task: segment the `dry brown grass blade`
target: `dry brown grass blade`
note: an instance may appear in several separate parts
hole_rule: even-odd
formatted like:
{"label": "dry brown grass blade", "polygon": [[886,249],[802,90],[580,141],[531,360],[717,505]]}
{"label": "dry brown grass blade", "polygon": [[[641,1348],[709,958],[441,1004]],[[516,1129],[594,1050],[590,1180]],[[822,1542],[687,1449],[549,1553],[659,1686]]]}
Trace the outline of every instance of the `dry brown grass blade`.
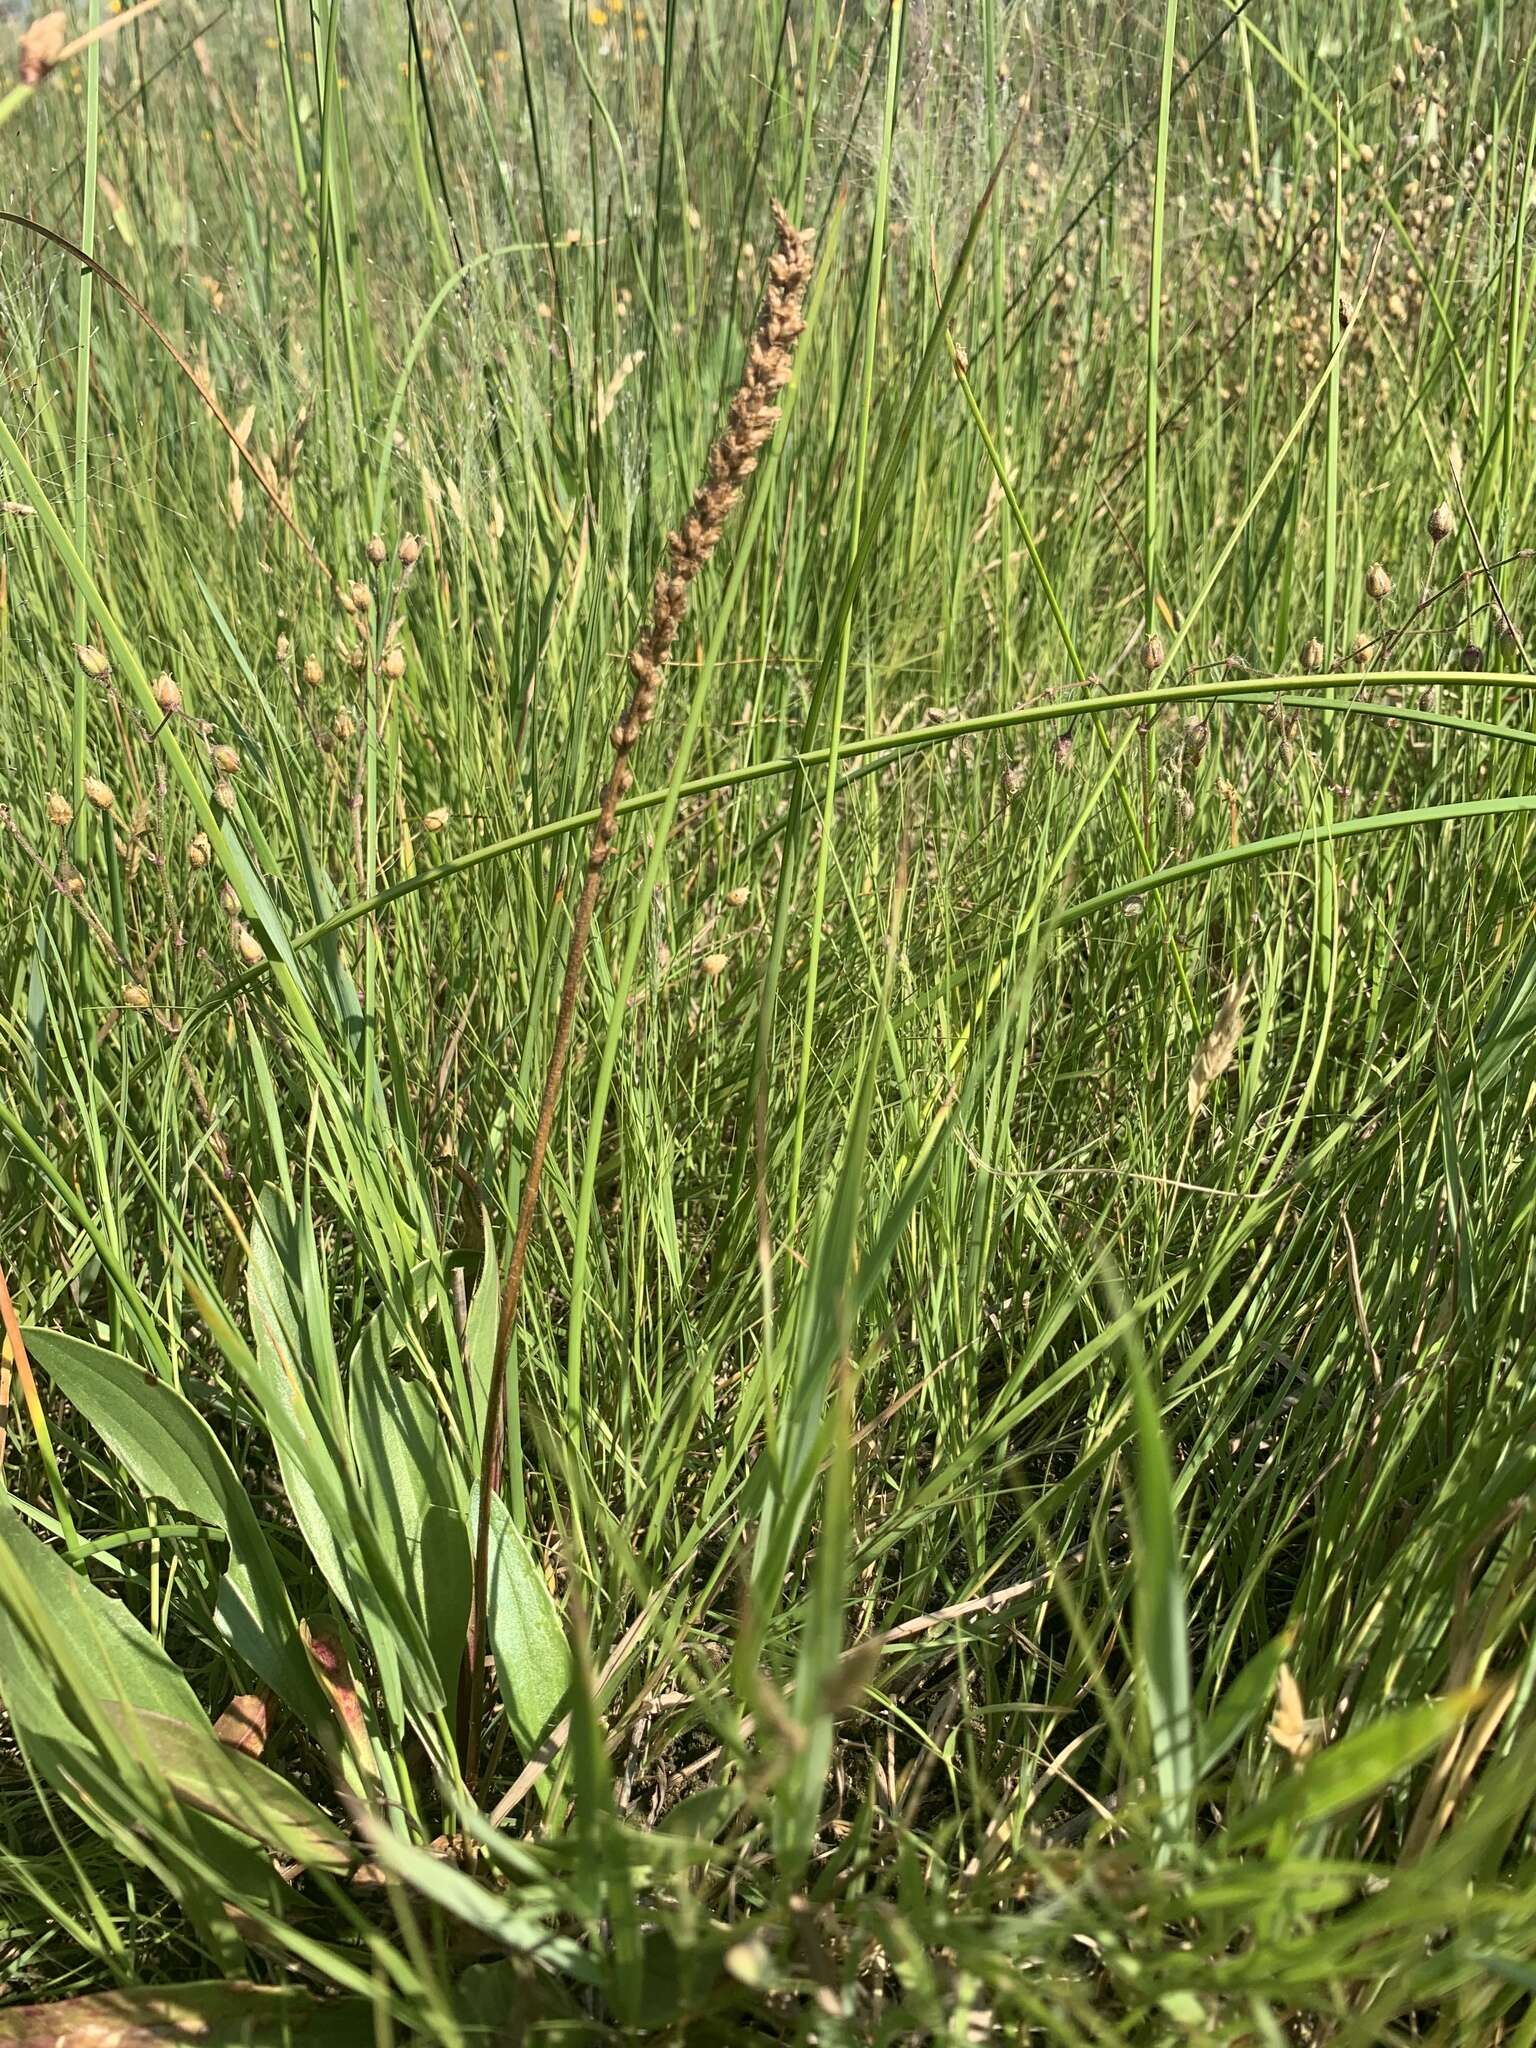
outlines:
{"label": "dry brown grass blade", "polygon": [[161,345],[214,418],[269,503],[332,587],[337,580],[308,536],[301,529],[239,437],[234,426],[191,365],[152,316],[121,279],[67,237],[27,216],[0,208],[0,222],[19,227],[52,243],[88,270],[121,299]]}
{"label": "dry brown grass blade", "polygon": [[112,1991],[0,2011],[0,2048],[167,2048],[167,2044],[278,2040],[302,2043],[307,2037],[330,2048],[372,2039],[371,2003],[362,1999],[328,1999],[298,1988],[223,1981],[170,1987]]}
{"label": "dry brown grass blade", "polygon": [[718,546],[724,527],[779,420],[778,398],[789,382],[793,352],[804,325],[801,311],[811,272],[810,234],[796,229],[776,201],[772,209],[779,244],[769,264],[769,282],[739,387],[730,404],[726,427],[711,449],[706,474],[679,528],[668,537],[666,558],[654,581],[648,622],[627,656],[632,696],[609,735],[615,759],[601,796],[588,854],[583,889],[575,910],[550,1060],[524,1182],[502,1301],[483,1422],[479,1498],[460,1740],[467,1784],[473,1789],[478,1769],[478,1733],[483,1695],[491,1498],[500,1488],[504,1453],[507,1361],[542,1175],[567,1059],[587,947],[603,874],[615,842],[619,805],[634,781],[630,757],[655,709],[661,685],[697,577]]}

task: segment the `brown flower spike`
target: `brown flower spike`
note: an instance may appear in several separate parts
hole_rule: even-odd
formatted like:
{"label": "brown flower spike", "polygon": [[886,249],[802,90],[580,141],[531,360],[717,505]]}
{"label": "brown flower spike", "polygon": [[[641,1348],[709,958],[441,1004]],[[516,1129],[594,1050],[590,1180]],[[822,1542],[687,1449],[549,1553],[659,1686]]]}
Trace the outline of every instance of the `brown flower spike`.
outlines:
{"label": "brown flower spike", "polygon": [[483,1425],[479,1501],[461,1733],[467,1783],[475,1782],[484,1667],[484,1630],[487,1605],[490,1501],[500,1488],[504,1458],[506,1366],[547,1147],[551,1134],[579,996],[584,958],[605,866],[614,848],[620,803],[634,782],[629,758],[655,711],[665,671],[688,605],[691,586],[719,544],[727,520],[781,416],[776,402],[790,380],[793,351],[804,327],[802,308],[812,269],[811,233],[797,229],[776,201],[772,208],[778,246],[769,264],[769,282],[739,388],[732,399],[725,428],[711,449],[706,476],[678,529],[668,536],[666,559],[654,579],[648,624],[626,657],[633,693],[609,735],[616,759],[602,792],[588,855],[583,890],[575,912],[554,1037],[502,1300]]}

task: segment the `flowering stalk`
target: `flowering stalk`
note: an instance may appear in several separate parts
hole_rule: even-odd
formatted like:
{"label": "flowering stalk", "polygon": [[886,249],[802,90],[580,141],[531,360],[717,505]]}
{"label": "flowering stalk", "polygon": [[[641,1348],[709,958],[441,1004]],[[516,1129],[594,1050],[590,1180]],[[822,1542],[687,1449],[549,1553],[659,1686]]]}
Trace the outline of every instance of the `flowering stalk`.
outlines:
{"label": "flowering stalk", "polygon": [[626,658],[633,691],[609,738],[616,757],[601,796],[572,929],[552,1048],[503,1292],[482,1430],[480,1481],[461,1744],[467,1782],[474,1787],[483,1690],[491,1497],[501,1489],[505,1451],[507,1362],[542,1176],[569,1049],[588,942],[604,870],[614,848],[619,805],[634,781],[630,757],[656,708],[665,671],[687,608],[692,585],[720,542],[727,519],[779,420],[778,396],[789,382],[794,347],[803,329],[802,307],[811,272],[810,233],[796,229],[776,201],[772,210],[779,243],[769,265],[769,283],[740,384],[732,400],[725,429],[711,449],[707,472],[680,527],[668,537],[666,559],[654,579],[648,623]]}

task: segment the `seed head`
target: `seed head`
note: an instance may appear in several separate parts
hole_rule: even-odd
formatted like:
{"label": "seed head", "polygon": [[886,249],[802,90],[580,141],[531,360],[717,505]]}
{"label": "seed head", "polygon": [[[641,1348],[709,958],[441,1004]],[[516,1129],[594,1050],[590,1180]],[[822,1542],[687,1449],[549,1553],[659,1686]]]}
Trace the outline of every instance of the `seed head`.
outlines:
{"label": "seed head", "polygon": [[78,664],[83,673],[92,681],[103,681],[111,675],[111,668],[107,657],[101,650],[90,644],[76,645],[75,650]]}
{"label": "seed head", "polygon": [[408,573],[415,565],[423,552],[423,543],[419,536],[407,532],[402,536],[397,548],[397,557],[402,569]]}
{"label": "seed head", "polygon": [[110,812],[115,804],[115,795],[110,786],[102,780],[93,776],[85,776],[83,784],[84,794],[93,807],[103,812]]}
{"label": "seed head", "polygon": [[262,965],[266,957],[263,947],[249,928],[242,923],[237,923],[232,934],[236,952],[244,964],[251,967]]}
{"label": "seed head", "polygon": [[355,720],[347,709],[341,708],[335,712],[332,722],[332,729],[337,741],[349,741],[354,737],[356,730]]}
{"label": "seed head", "polygon": [[749,899],[749,889],[744,886],[738,886],[733,888],[726,893],[725,901],[731,909],[739,910],[745,907]]}
{"label": "seed head", "polygon": [[1356,635],[1351,645],[1351,657],[1361,667],[1369,666],[1375,645],[1363,632]]}
{"label": "seed head", "polygon": [[74,814],[72,805],[59,791],[49,791],[45,804],[45,811],[48,823],[57,829],[67,830],[72,823]]}
{"label": "seed head", "polygon": [[149,1009],[151,1002],[149,991],[140,983],[131,981],[124,984],[120,999],[123,1007],[134,1011],[143,1012]]}
{"label": "seed head", "polygon": [[180,711],[183,703],[182,694],[173,677],[167,672],[162,672],[151,687],[156,706],[168,717]]}
{"label": "seed head", "polygon": [[1478,644],[1469,642],[1462,648],[1459,659],[1459,664],[1462,670],[1468,672],[1479,672],[1483,667],[1485,658],[1483,648]]}
{"label": "seed head", "polygon": [[232,883],[226,879],[221,885],[219,897],[220,906],[225,915],[231,917],[237,916],[240,908],[239,899]]}
{"label": "seed head", "polygon": [[287,634],[280,633],[277,638],[276,647],[276,658],[279,664],[286,666],[290,659],[292,650],[290,638]]}
{"label": "seed head", "polygon": [[302,669],[302,679],[306,686],[311,688],[318,687],[323,680],[323,666],[318,657],[311,655],[305,658]]}
{"label": "seed head", "polygon": [[1368,569],[1366,575],[1366,590],[1371,599],[1378,603],[1382,602],[1392,593],[1392,581],[1388,573],[1380,562],[1373,562]]}
{"label": "seed head", "polygon": [[1437,546],[1449,537],[1454,530],[1455,522],[1452,510],[1447,501],[1441,501],[1432,509],[1427,522],[1427,531],[1432,544]]}
{"label": "seed head", "polygon": [[62,886],[70,898],[77,901],[83,899],[85,892],[85,881],[83,875],[72,867],[66,867],[61,872]]}
{"label": "seed head", "polygon": [[404,675],[406,667],[406,657],[403,649],[397,645],[386,650],[379,663],[379,674],[389,681],[397,681]]}
{"label": "seed head", "polygon": [[210,757],[216,769],[223,775],[232,775],[238,772],[241,764],[239,753],[234,746],[228,743],[218,743],[211,750]]}
{"label": "seed head", "polygon": [[356,580],[350,587],[349,594],[352,608],[358,615],[366,615],[371,608],[372,597],[367,584]]}
{"label": "seed head", "polygon": [[728,963],[728,955],[718,952],[713,952],[704,956],[701,963],[703,972],[712,982],[717,980]]}
{"label": "seed head", "polygon": [[211,859],[212,849],[211,841],[206,833],[198,831],[189,842],[186,850],[188,865],[197,871],[207,867]]}
{"label": "seed head", "polygon": [[1063,732],[1058,735],[1054,743],[1053,750],[1054,765],[1058,772],[1066,772],[1072,765],[1074,750],[1074,742],[1071,733]]}
{"label": "seed head", "polygon": [[1311,637],[1305,643],[1301,651],[1301,665],[1305,673],[1314,674],[1322,669],[1325,659],[1325,650],[1319,638]]}
{"label": "seed head", "polygon": [[437,807],[426,813],[422,821],[425,829],[432,834],[442,831],[450,821],[451,811],[447,805]]}
{"label": "seed head", "polygon": [[237,794],[233,783],[222,776],[215,784],[212,792],[214,802],[225,812],[233,812],[237,801]]}
{"label": "seed head", "polygon": [[1164,644],[1160,635],[1154,632],[1145,641],[1141,650],[1141,665],[1149,674],[1158,671],[1164,664],[1166,658]]}
{"label": "seed head", "polygon": [[365,551],[369,562],[376,567],[382,565],[386,559],[388,550],[382,535],[375,533],[367,540]]}

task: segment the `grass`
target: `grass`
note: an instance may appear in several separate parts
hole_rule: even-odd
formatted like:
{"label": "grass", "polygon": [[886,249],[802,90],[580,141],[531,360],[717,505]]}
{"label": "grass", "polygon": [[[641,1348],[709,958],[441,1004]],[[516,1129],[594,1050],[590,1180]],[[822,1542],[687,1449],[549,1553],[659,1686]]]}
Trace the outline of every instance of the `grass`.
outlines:
{"label": "grass", "polygon": [[[72,20],[55,70],[7,91],[0,427],[0,1218],[0,2040],[580,2040],[1536,2043],[1532,1387],[1536,934],[1531,924],[1533,428],[1529,25],[1500,0],[1100,7],[687,4],[194,11],[163,5]],[[606,866],[508,1344],[505,1470],[485,1510],[488,1664],[463,1670],[501,1299],[551,1061],[582,873],[657,566],[721,430],[764,288],[775,197],[817,238],[806,320],[777,429],[691,602]]]}

